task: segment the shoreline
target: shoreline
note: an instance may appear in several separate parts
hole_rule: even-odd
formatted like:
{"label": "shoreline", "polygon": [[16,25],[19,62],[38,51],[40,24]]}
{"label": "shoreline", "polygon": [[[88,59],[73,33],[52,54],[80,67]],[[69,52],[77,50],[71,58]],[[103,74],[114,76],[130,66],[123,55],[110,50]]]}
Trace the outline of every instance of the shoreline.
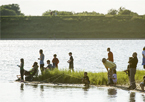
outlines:
{"label": "shoreline", "polygon": [[1,41],[6,40],[145,40],[145,38],[129,38],[131,39],[127,38],[0,38],[0,40],[3,40]]}
{"label": "shoreline", "polygon": [[139,88],[139,83],[136,83],[137,87],[136,89],[132,90],[126,89],[129,87],[126,85],[120,85],[118,84],[115,86],[99,85],[90,85],[89,87],[85,87],[84,84],[77,84],[63,83],[47,83],[39,81],[25,81],[23,82],[17,81],[14,82],[19,82],[24,84],[33,85],[42,85],[52,87],[65,87],[80,88],[84,88],[89,89],[87,88],[95,87],[108,88],[119,89],[127,91],[139,92],[140,93],[145,94],[145,92],[142,92],[140,86]]}

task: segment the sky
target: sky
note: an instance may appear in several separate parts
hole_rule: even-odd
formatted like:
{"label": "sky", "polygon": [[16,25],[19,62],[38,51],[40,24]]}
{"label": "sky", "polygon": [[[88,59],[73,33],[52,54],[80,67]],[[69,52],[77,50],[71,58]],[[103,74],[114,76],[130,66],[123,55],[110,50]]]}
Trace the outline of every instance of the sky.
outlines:
{"label": "sky", "polygon": [[145,14],[145,0],[0,0],[0,6],[2,5],[11,4],[16,3],[14,4],[19,4],[21,12],[25,14],[25,15],[40,16],[46,11],[49,10],[67,11],[77,12],[81,12],[86,11],[90,12],[94,11],[100,13],[107,14],[108,10],[110,9],[114,9],[118,10],[120,6],[121,7],[125,7],[125,8],[137,13],[140,15],[141,15]]}

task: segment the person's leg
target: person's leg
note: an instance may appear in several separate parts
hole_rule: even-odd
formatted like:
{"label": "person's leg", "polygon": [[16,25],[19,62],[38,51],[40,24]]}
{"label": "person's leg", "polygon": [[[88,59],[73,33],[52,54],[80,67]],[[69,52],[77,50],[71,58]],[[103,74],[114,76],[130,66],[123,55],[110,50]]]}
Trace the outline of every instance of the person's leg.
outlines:
{"label": "person's leg", "polygon": [[44,70],[44,64],[40,64],[40,69],[42,74]]}
{"label": "person's leg", "polygon": [[143,92],[144,90],[144,85],[142,81],[140,84],[140,86],[142,90]]}
{"label": "person's leg", "polygon": [[20,71],[21,77],[21,81],[23,81],[23,76],[24,70],[22,70]]}
{"label": "person's leg", "polygon": [[143,66],[145,70],[145,65],[143,65]]}
{"label": "person's leg", "polygon": [[131,85],[131,86],[133,89],[136,88],[135,80],[135,76],[136,70],[135,68],[130,68],[130,77],[131,83],[130,81]]}

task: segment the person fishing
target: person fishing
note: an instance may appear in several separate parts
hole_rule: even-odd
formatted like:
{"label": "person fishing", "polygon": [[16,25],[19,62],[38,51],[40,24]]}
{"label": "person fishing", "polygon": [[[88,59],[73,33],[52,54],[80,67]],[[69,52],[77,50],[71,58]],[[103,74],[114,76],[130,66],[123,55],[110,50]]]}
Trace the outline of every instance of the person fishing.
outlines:
{"label": "person fishing", "polygon": [[22,82],[25,80],[23,79],[24,73],[24,59],[22,57],[20,60],[20,65],[16,65],[19,67],[20,67],[20,71],[21,81]]}
{"label": "person fishing", "polygon": [[44,70],[44,57],[43,50],[41,48],[39,52],[40,54],[40,58],[37,59],[40,60],[40,66],[41,74]]}

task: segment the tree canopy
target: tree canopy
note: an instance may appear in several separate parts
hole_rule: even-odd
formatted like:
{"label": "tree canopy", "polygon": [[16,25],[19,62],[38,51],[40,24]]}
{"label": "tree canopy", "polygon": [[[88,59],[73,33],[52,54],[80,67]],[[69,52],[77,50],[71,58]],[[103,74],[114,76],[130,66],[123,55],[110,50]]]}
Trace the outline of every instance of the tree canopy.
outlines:
{"label": "tree canopy", "polygon": [[10,4],[8,5],[4,5],[0,6],[0,14],[3,16],[18,15],[23,15],[25,14],[21,13],[20,8],[18,4]]}

